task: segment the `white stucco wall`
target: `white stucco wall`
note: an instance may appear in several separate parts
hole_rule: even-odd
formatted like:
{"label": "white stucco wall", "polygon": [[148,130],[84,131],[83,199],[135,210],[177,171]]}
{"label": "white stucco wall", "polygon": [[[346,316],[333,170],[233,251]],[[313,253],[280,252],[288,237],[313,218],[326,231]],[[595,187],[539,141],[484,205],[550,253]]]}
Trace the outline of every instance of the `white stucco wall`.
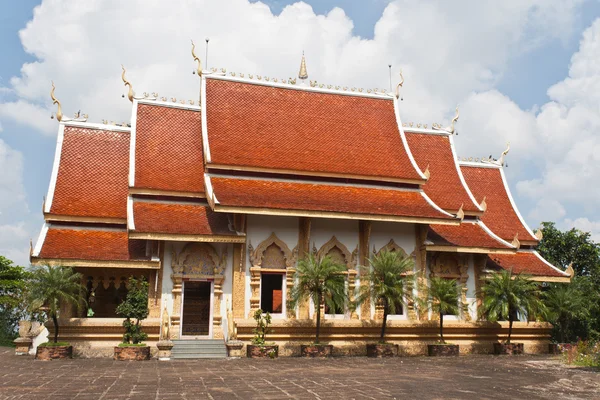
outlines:
{"label": "white stucco wall", "polygon": [[472,254],[468,254],[468,265],[467,296],[467,302],[469,306],[469,313],[473,321],[477,320],[477,315],[476,292],[475,280],[474,265],[474,258]]}

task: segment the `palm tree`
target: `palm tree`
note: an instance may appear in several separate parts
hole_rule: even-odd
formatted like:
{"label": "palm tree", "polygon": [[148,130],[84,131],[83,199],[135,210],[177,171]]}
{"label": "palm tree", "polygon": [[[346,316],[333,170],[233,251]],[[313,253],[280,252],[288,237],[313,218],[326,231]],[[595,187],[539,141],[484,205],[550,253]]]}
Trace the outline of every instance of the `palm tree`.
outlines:
{"label": "palm tree", "polygon": [[588,312],[585,299],[581,292],[571,284],[557,284],[550,288],[543,296],[545,305],[547,309],[546,317],[548,321],[558,328],[559,343],[565,343],[568,335],[570,326],[572,322]]}
{"label": "palm tree", "polygon": [[[353,306],[355,307],[361,304],[382,304],[384,313],[380,336],[380,343],[384,342],[387,320],[389,313],[396,314],[397,308],[405,304],[405,299],[411,299],[413,286],[411,282],[404,275],[408,272],[412,271],[414,264],[412,258],[408,256],[403,258],[399,253],[385,250],[369,259],[371,269],[367,275],[361,278],[360,292]],[[363,278],[368,284],[362,284]]]}
{"label": "palm tree", "polygon": [[544,305],[540,299],[541,295],[539,284],[531,280],[528,276],[521,274],[513,274],[511,270],[503,270],[491,274],[481,290],[483,301],[479,311],[481,316],[494,323],[500,319],[509,320],[509,328],[508,337],[506,343],[510,344],[513,324],[514,320],[518,318],[518,315],[522,315],[529,319],[529,316],[536,315],[543,312],[545,309]]}
{"label": "palm tree", "polygon": [[58,318],[61,305],[73,304],[79,307],[85,303],[85,286],[81,284],[82,275],[74,272],[72,268],[58,266],[54,267],[46,265],[38,267],[33,270],[29,286],[29,305],[32,310],[37,310],[43,306],[47,308],[47,312],[54,324],[54,343],[58,342],[59,327]]}
{"label": "palm tree", "polygon": [[459,311],[458,303],[459,299],[456,279],[447,279],[439,277],[432,277],[430,280],[430,285],[427,291],[427,304],[431,307],[432,311],[438,313],[440,322],[439,327],[440,341],[442,344],[446,343],[443,336],[443,318],[445,314],[457,315]]}
{"label": "palm tree", "polygon": [[346,278],[344,273],[347,268],[343,265],[335,262],[328,256],[319,259],[314,255],[310,254],[306,258],[299,261],[297,267],[295,275],[295,283],[291,291],[288,303],[288,308],[293,309],[299,304],[311,298],[314,304],[317,317],[315,344],[319,344],[319,339],[321,320],[321,316],[320,305],[324,303],[331,309],[336,309],[345,305],[347,296],[345,289]]}

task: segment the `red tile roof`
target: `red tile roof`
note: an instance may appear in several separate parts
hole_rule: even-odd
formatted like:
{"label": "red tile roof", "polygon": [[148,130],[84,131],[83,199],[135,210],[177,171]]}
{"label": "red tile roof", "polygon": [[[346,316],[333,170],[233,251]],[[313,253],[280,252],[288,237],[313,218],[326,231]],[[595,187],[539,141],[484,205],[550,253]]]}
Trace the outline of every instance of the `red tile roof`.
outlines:
{"label": "red tile roof", "polygon": [[224,80],[206,77],[206,112],[208,139],[211,163],[224,165],[294,171],[316,174],[333,174],[365,176],[380,180],[423,181],[422,177],[412,164],[399,132],[392,99],[382,99],[277,87]]}
{"label": "red tile roof", "polygon": [[203,176],[203,159],[200,111],[190,110],[182,108],[138,103],[137,116],[135,130],[135,178],[134,187],[170,191],[204,193]]}
{"label": "red tile roof", "polygon": [[442,225],[430,225],[427,239],[436,246],[463,247],[474,247],[488,249],[492,249],[517,250],[512,246],[496,237],[486,230],[481,222],[471,223],[473,222],[463,222],[460,226]]}
{"label": "red tile roof", "polygon": [[87,228],[72,228],[51,226],[47,232],[39,254],[39,258],[48,259],[66,259],[119,261],[138,260],[146,259],[145,254],[145,241],[129,240],[127,231],[118,230],[95,230]]}
{"label": "red tile roof", "polygon": [[512,269],[513,273],[517,274],[521,273],[536,276],[563,277],[568,277],[568,274],[562,272],[554,267],[544,259],[535,251],[520,251],[515,254],[496,254],[488,256],[487,267],[491,269],[496,269],[501,268],[507,270]]}
{"label": "red tile roof", "polygon": [[215,209],[219,207],[241,207],[260,210],[268,209],[273,210],[286,210],[300,212],[322,212],[352,214],[363,214],[384,217],[401,217],[418,219],[427,218],[449,221],[456,219],[437,209],[425,199],[422,193],[416,190],[404,190],[381,188],[334,185],[323,183],[316,183],[218,177],[212,176],[210,180],[218,203]]}
{"label": "red tile roof", "polygon": [[135,232],[150,233],[160,233],[194,235],[235,235],[237,234],[229,229],[229,222],[227,214],[213,212],[208,206],[200,204],[193,204],[187,203],[183,204],[175,203],[148,202],[134,201],[133,205]]}
{"label": "red tile roof", "polygon": [[59,215],[116,218],[126,218],[127,185],[130,132],[101,130],[69,126],[65,126],[56,184],[49,213]]}
{"label": "red tile roof", "polygon": [[428,196],[439,206],[445,210],[456,212],[463,204],[463,212],[480,212],[479,207],[469,195],[468,190],[461,180],[455,154],[452,149],[451,137],[447,135],[442,135],[406,132],[407,141],[419,168],[424,172],[429,165],[430,178],[423,187]]}
{"label": "red tile roof", "polygon": [[530,232],[528,228],[519,216],[517,209],[512,206],[509,189],[505,184],[502,169],[493,167],[481,167],[466,165],[461,165],[461,169],[469,188],[475,197],[477,201],[481,202],[485,196],[487,207],[481,219],[492,231],[503,239],[511,242],[517,233],[520,241],[537,241],[537,238]]}

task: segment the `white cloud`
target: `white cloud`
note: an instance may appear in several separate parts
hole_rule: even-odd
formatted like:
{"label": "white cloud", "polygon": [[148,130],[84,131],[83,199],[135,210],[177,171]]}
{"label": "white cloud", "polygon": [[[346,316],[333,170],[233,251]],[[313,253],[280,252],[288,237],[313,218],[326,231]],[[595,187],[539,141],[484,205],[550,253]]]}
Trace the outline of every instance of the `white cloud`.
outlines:
{"label": "white cloud", "polygon": [[0,174],[0,222],[4,219],[8,217],[11,212],[18,211],[22,211],[26,210],[24,205],[25,199],[25,192],[22,180],[23,178],[23,157],[21,153],[13,149],[0,139],[0,171],[3,171]]}
{"label": "white cloud", "polygon": [[582,231],[587,232],[591,232],[592,236],[592,239],[596,242],[600,243],[600,221],[592,221],[587,218],[578,218],[574,220],[568,219],[564,221],[568,228],[576,228]]}

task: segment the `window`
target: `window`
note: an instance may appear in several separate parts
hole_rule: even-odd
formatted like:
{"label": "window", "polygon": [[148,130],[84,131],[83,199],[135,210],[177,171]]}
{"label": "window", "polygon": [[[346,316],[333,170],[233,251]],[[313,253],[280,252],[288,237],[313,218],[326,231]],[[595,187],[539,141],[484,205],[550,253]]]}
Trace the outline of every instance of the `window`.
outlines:
{"label": "window", "polygon": [[261,273],[261,291],[260,306],[263,312],[268,312],[274,314],[279,314],[283,313],[283,282],[286,274],[272,273]]}
{"label": "window", "polygon": [[395,304],[395,310],[393,313],[390,308],[388,316],[389,315],[394,316],[400,316],[404,315],[404,306],[401,301],[397,301]]}

